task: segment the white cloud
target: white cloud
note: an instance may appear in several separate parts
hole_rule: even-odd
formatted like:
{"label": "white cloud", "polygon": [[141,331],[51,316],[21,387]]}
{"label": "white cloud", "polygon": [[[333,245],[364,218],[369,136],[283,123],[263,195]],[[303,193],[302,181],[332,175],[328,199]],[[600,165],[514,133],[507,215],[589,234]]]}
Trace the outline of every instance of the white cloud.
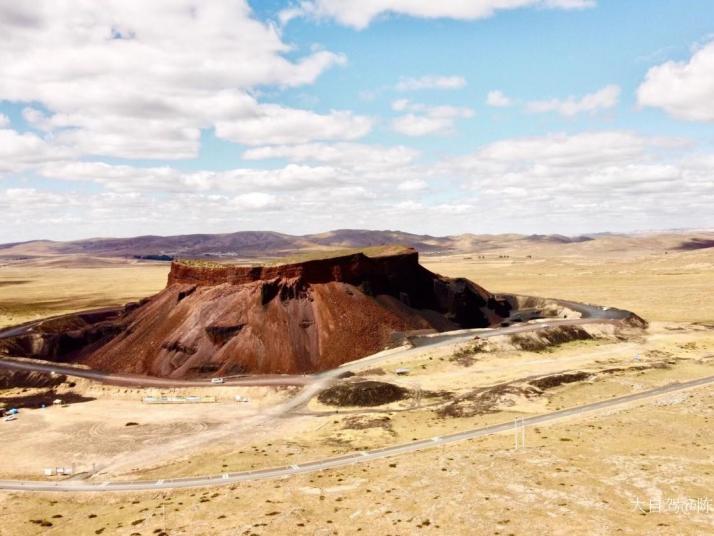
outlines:
{"label": "white cloud", "polygon": [[252,193],[241,194],[233,197],[231,201],[234,206],[241,209],[254,210],[261,210],[269,208],[275,208],[277,207],[276,203],[277,199],[274,195],[262,192],[250,192]]}
{"label": "white cloud", "polygon": [[299,8],[291,8],[281,13],[281,19],[285,22],[298,16],[333,19],[341,24],[359,29],[367,27],[373,20],[381,15],[389,13],[422,18],[447,18],[461,20],[473,20],[491,17],[496,11],[530,7],[560,9],[568,10],[590,8],[596,5],[596,0],[477,0],[473,1],[455,0],[380,0],[358,1],[332,0],[311,0],[302,2]]}
{"label": "white cloud", "polygon": [[[626,226],[646,222],[654,227],[662,227],[677,221],[712,220],[705,212],[706,203],[714,199],[714,187],[704,162],[679,154],[688,147],[675,139],[650,138],[627,132],[610,131],[606,132],[587,132],[573,135],[559,134],[531,138],[502,140],[482,147],[470,155],[441,163],[440,174],[460,178],[477,195],[479,206],[489,208],[491,217],[509,218],[544,228],[551,224],[555,230],[558,224],[577,222],[580,232],[600,228],[621,229]],[[668,206],[669,216],[664,218],[661,211],[662,206]]]}
{"label": "white cloud", "polygon": [[530,101],[526,106],[528,111],[534,113],[556,112],[564,116],[571,117],[581,113],[594,113],[601,110],[611,109],[616,106],[619,100],[620,88],[615,85],[608,85],[597,91],[579,98],[571,96],[563,100],[557,99],[553,99],[541,101]]}
{"label": "white cloud", "polygon": [[421,179],[412,179],[400,183],[397,188],[398,190],[407,192],[418,191],[428,188],[428,183]]}
{"label": "white cloud", "polygon": [[413,103],[405,99],[400,99],[392,102],[392,108],[396,111],[406,111],[411,112],[394,119],[391,124],[393,130],[402,134],[413,137],[435,134],[448,134],[453,132],[456,120],[473,117],[474,113],[472,109],[465,107],[443,106],[429,106],[418,103]]}
{"label": "white cloud", "polygon": [[293,109],[275,105],[265,105],[259,107],[254,116],[229,121],[217,120],[215,124],[216,135],[221,138],[251,146],[256,145],[304,143],[314,140],[352,140],[365,136],[371,129],[374,121],[370,118],[353,114],[348,111],[332,111],[327,114],[320,114],[306,110]]}
{"label": "white cloud", "polygon": [[[184,171],[167,166],[142,167],[94,162],[49,163],[36,170],[48,180],[65,182],[56,192],[17,187],[0,190],[0,209],[3,213],[2,239],[13,241],[40,236],[67,239],[84,232],[99,235],[173,234],[192,232],[218,232],[266,228],[295,233],[313,232],[338,227],[397,228],[429,233],[488,232],[589,232],[596,230],[714,225],[710,208],[714,203],[714,183],[710,180],[714,156],[676,140],[646,137],[632,132],[606,131],[507,139],[483,145],[468,155],[420,165],[411,160],[416,156],[392,147],[374,147],[349,143],[259,147],[246,150],[255,158],[286,158],[290,163],[273,169],[240,168],[223,171]],[[80,182],[92,182],[101,186],[101,190],[85,188]]]}
{"label": "white cloud", "polygon": [[[200,130],[213,127],[218,119],[228,122],[243,119],[254,122],[256,116],[266,116],[268,120],[288,122],[310,112],[259,104],[247,92],[261,85],[296,86],[312,83],[325,70],[346,60],[342,56],[319,49],[292,60],[285,57],[291,50],[274,26],[254,19],[246,0],[220,0],[198,3],[188,0],[108,0],[104,2],[39,0],[0,8],[0,64],[4,67],[0,85],[0,100],[40,104],[42,109],[28,109],[24,115],[37,127],[53,133],[57,139],[85,154],[146,158],[185,158],[198,155]],[[342,119],[331,115],[327,121]]]}
{"label": "white cloud", "polygon": [[394,167],[410,165],[419,154],[417,150],[403,146],[384,147],[380,146],[344,142],[332,144],[319,143],[292,145],[258,147],[246,150],[241,156],[247,160],[258,160],[283,158],[293,162],[320,162],[346,166],[389,166]]}
{"label": "white cloud", "polygon": [[394,101],[393,100],[391,107],[394,111],[403,111],[410,107],[410,101],[407,99],[398,99]]}
{"label": "white cloud", "polygon": [[488,93],[486,101],[487,105],[493,107],[509,107],[513,104],[512,99],[499,90],[493,90]]}
{"label": "white cloud", "polygon": [[[72,155],[71,151],[65,148],[51,144],[33,133],[20,133],[12,129],[5,128],[0,124],[0,173],[17,172],[33,165],[48,161],[66,158]],[[0,116],[0,123],[5,116]]]}
{"label": "white cloud", "polygon": [[637,91],[638,105],[660,108],[672,116],[683,120],[710,122],[714,121],[714,42],[710,42],[695,52],[687,62],[678,62],[670,61],[651,68]]}
{"label": "white cloud", "polygon": [[629,132],[615,131],[606,131],[602,132],[586,132],[572,135],[562,134],[554,134],[538,137],[509,139],[492,143],[482,147],[475,155],[464,158],[493,163],[501,163],[510,166],[518,162],[536,162],[540,165],[546,164],[553,167],[571,167],[584,166],[604,162],[622,162],[641,157],[648,146],[674,145],[675,141],[645,138]]}
{"label": "white cloud", "polygon": [[351,179],[349,175],[332,166],[310,166],[291,164],[275,169],[261,169],[239,168],[223,171],[206,170],[191,172],[184,172],[167,166],[146,168],[126,165],[116,165],[99,162],[68,162],[46,165],[40,171],[43,176],[59,180],[93,182],[100,184],[111,191],[123,192],[185,193],[214,191],[227,193],[244,192],[248,190],[271,190],[282,191],[303,188],[324,187],[342,182],[347,182]]}
{"label": "white cloud", "polygon": [[0,114],[0,128],[4,128],[5,127],[10,126],[10,120],[6,115],[2,114]]}
{"label": "white cloud", "polygon": [[398,91],[413,91],[429,89],[446,90],[463,89],[467,84],[465,78],[461,76],[444,76],[428,75],[417,78],[409,77],[401,78],[394,88]]}

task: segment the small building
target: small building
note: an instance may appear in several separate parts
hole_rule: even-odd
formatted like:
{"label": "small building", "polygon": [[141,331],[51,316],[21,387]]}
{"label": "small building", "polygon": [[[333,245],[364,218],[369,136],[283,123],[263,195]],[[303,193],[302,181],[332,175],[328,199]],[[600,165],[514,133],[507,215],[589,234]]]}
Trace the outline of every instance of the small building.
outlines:
{"label": "small building", "polygon": [[50,467],[46,468],[44,468],[44,475],[48,477],[53,476],[56,474],[56,468]]}
{"label": "small building", "polygon": [[405,376],[403,375],[408,375],[410,371],[410,369],[406,368],[398,368],[395,370],[395,374]]}

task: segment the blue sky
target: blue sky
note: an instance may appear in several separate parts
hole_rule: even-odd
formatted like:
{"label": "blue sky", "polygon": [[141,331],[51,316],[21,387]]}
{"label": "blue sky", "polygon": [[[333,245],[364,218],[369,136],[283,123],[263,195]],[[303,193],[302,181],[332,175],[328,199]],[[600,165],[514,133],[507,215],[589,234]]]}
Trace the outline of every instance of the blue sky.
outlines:
{"label": "blue sky", "polygon": [[102,6],[42,1],[25,5],[0,1],[0,103],[0,208],[5,215],[0,241],[231,231],[257,229],[305,233],[348,227],[401,230],[435,234],[519,232],[565,233],[713,227],[714,219],[714,3],[701,1],[519,0],[517,8],[501,10],[497,0],[392,2],[348,3],[332,0],[296,2],[220,0],[214,2],[113,0]]}

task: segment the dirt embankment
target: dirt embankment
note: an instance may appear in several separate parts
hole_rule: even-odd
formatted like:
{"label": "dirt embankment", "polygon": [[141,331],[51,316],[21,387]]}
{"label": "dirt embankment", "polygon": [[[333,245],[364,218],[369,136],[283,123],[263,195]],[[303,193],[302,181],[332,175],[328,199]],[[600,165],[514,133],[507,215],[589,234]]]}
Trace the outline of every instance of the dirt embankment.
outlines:
{"label": "dirt embankment", "polygon": [[343,383],[333,386],[323,391],[318,395],[318,399],[321,403],[336,406],[377,406],[395,402],[405,399],[411,396],[408,389],[387,382],[371,381],[363,381]]}
{"label": "dirt embankment", "polygon": [[47,374],[29,371],[20,371],[0,369],[0,389],[21,388],[46,388],[55,387],[65,382],[67,377],[61,375],[56,375],[52,376]]}
{"label": "dirt embankment", "polygon": [[578,326],[567,326],[567,325],[544,329],[532,333],[516,334],[510,336],[510,342],[515,348],[526,351],[535,352],[540,352],[545,351],[562,344],[575,341],[590,340],[594,338],[586,329]]}
{"label": "dirt embankment", "polygon": [[357,254],[285,265],[252,267],[183,262],[173,262],[166,289],[156,295],[127,307],[109,319],[65,318],[66,329],[42,325],[33,333],[0,342],[6,354],[82,363],[101,370],[179,378],[250,373],[308,373],[327,369],[390,347],[398,333],[429,329],[440,331],[451,329],[485,327],[499,323],[510,314],[511,306],[506,299],[499,299],[471,281],[442,277],[420,266],[417,251],[407,249],[395,254],[373,257]]}

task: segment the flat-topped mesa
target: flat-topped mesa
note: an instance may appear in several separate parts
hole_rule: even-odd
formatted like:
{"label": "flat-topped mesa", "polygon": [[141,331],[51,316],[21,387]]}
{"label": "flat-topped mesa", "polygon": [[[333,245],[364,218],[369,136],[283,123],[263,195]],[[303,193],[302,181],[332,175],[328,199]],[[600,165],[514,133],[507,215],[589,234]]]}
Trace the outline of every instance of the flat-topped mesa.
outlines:
{"label": "flat-topped mesa", "polygon": [[[332,368],[349,361],[375,353],[403,341],[404,332],[428,330],[442,331],[491,326],[509,316],[511,306],[471,281],[440,276],[421,266],[416,250],[385,247],[375,257],[359,253],[277,266],[203,265],[199,262],[173,262],[166,288],[158,294],[127,307],[114,318],[66,333],[52,334],[44,354],[49,357],[82,363],[94,369],[178,378],[256,373],[310,373]],[[52,348],[63,348],[68,351],[52,352]]]}
{"label": "flat-topped mesa", "polygon": [[218,264],[207,266],[191,262],[181,261],[172,262],[167,284],[217,285],[228,283],[236,285],[260,281],[269,281],[278,278],[291,279],[298,278],[306,284],[328,283],[332,281],[353,284],[358,284],[367,279],[380,279],[394,277],[402,277],[409,273],[421,270],[427,272],[418,262],[418,252],[411,248],[404,248],[401,253],[369,257],[361,252],[348,255],[273,266],[247,266],[224,264]]}
{"label": "flat-topped mesa", "polygon": [[433,273],[419,264],[418,252],[411,248],[406,248],[398,253],[371,257],[361,252],[337,257],[273,266],[261,266],[217,265],[208,267],[177,262],[172,263],[167,285],[215,286],[224,284],[241,285],[253,283],[262,283],[263,301],[267,302],[277,295],[283,299],[309,293],[310,286],[337,283],[353,286],[368,297],[391,296],[409,308],[441,313],[448,320],[463,328],[486,327],[509,315],[510,307],[506,301],[498,300],[489,292],[467,279],[451,279]]}

